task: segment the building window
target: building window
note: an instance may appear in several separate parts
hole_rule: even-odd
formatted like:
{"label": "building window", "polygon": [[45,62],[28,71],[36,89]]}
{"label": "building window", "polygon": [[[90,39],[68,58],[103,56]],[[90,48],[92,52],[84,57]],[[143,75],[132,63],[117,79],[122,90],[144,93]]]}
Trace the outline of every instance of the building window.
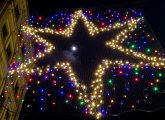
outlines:
{"label": "building window", "polygon": [[2,28],[2,32],[3,38],[6,38],[8,33],[6,24],[4,24]]}
{"label": "building window", "polygon": [[15,94],[17,94],[19,88],[18,83],[16,83],[15,90]]}
{"label": "building window", "polygon": [[0,108],[4,106],[3,105],[5,99],[4,92],[2,92],[2,94],[0,96]]}
{"label": "building window", "polygon": [[7,58],[10,59],[12,53],[11,50],[10,46],[9,44],[6,50],[7,54]]}
{"label": "building window", "polygon": [[23,57],[26,51],[26,48],[24,44],[23,44],[21,49],[21,53]]}
{"label": "building window", "polygon": [[9,115],[10,117],[9,110],[7,108],[6,115],[5,116],[6,120],[9,120]]}
{"label": "building window", "polygon": [[20,15],[19,9],[17,4],[17,6],[15,8],[15,13],[16,19],[18,19]]}

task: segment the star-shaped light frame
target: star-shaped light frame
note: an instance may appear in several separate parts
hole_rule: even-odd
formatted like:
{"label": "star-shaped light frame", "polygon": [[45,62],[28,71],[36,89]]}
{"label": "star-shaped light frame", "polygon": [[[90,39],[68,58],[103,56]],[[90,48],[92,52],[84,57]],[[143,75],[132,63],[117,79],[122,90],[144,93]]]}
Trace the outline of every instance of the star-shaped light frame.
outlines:
{"label": "star-shaped light frame", "polygon": [[[121,66],[126,64],[135,67],[140,68],[138,67],[142,66],[165,67],[164,60],[165,62],[165,58],[154,56],[150,56],[140,52],[135,51],[131,49],[123,47],[122,44],[128,37],[127,33],[130,33],[135,30],[135,28],[139,21],[143,20],[143,18],[138,18],[129,20],[123,23],[117,23],[112,26],[107,26],[103,28],[101,28],[97,27],[94,23],[88,20],[86,16],[85,17],[82,11],[83,10],[79,10],[75,11],[71,18],[71,24],[66,27],[66,29],[59,31],[49,28],[34,28],[30,27],[27,25],[23,26],[23,32],[35,38],[35,42],[41,42],[41,43],[46,45],[46,49],[45,51],[46,53],[50,53],[55,47],[37,34],[40,33],[47,33],[55,35],[60,35],[68,37],[70,37],[73,33],[78,20],[81,19],[84,23],[90,35],[93,36],[102,32],[109,31],[116,29],[122,29],[119,34],[117,34],[113,40],[110,40],[105,43],[106,46],[117,50],[124,53],[126,55],[130,55],[139,59],[141,60],[137,63],[129,63],[129,61],[127,61],[123,62],[122,60],[118,60],[114,61],[104,59],[101,64],[99,64],[94,74],[94,78],[91,83],[92,92],[89,94],[87,94],[87,90],[88,88],[84,84],[79,82],[79,79],[69,63],[67,62],[61,62],[57,63],[54,67],[55,69],[62,68],[66,70],[66,72],[74,84],[76,89],[75,90],[78,94],[78,99],[84,101],[86,105],[89,110],[89,113],[94,116],[98,119],[101,117],[100,107],[104,104],[103,97],[103,86],[104,88],[103,81],[103,77],[105,73],[106,70],[112,65],[121,65]],[[9,70],[10,74],[14,74],[15,72],[20,73],[25,73],[28,75],[34,73],[32,72],[37,72],[41,75],[43,73],[42,69],[38,67],[35,69],[29,69],[28,66],[29,66],[39,58],[44,57],[45,53],[43,53],[39,52],[39,55],[34,59],[30,61],[32,62],[23,63],[18,67],[17,68],[10,71]],[[49,70],[49,67],[46,69]]]}

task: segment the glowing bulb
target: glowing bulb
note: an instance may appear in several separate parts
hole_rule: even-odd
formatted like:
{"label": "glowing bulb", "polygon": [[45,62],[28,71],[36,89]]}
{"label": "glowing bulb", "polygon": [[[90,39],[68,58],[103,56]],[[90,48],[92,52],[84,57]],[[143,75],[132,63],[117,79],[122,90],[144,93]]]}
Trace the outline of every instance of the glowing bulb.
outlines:
{"label": "glowing bulb", "polygon": [[76,46],[72,46],[71,49],[73,51],[77,51],[77,47]]}

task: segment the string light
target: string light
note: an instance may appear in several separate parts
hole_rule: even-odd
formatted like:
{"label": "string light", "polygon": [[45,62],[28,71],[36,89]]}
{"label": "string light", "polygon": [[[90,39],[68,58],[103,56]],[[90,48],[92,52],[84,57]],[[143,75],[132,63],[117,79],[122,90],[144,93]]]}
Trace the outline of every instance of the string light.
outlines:
{"label": "string light", "polygon": [[[48,42],[39,35],[39,33],[44,33],[56,35],[61,35],[66,37],[70,37],[73,33],[76,25],[79,19],[83,21],[89,33],[89,35],[93,36],[99,34],[103,32],[109,31],[117,29],[121,29],[119,33],[112,40],[108,40],[105,44],[106,46],[117,50],[126,55],[133,56],[139,60],[138,63],[130,63],[129,61],[115,60],[113,61],[105,59],[97,67],[94,74],[94,78],[91,83],[90,88],[92,90],[90,94],[87,92],[89,88],[85,84],[81,83],[79,79],[69,63],[65,61],[66,62],[59,62],[52,68],[48,65],[46,69],[47,72],[52,72],[60,68],[65,70],[69,78],[73,83],[75,88],[75,91],[78,95],[78,99],[80,106],[86,106],[90,115],[95,116],[95,118],[100,119],[103,113],[100,111],[101,107],[104,103],[103,94],[104,85],[103,78],[107,71],[110,67],[115,65],[120,66],[128,65],[129,67],[134,68],[134,73],[138,76],[139,72],[138,72],[140,67],[165,67],[165,58],[161,57],[147,55],[144,53],[136,51],[137,46],[131,43],[130,48],[124,47],[123,43],[128,39],[130,33],[131,33],[137,29],[137,24],[141,21],[143,21],[143,17],[136,18],[134,19],[128,20],[122,23],[117,22],[112,25],[106,26],[104,22],[100,23],[102,27],[98,27],[92,22],[83,14],[82,10],[78,10],[74,12],[71,18],[71,24],[66,27],[65,29],[61,28],[57,30],[52,29],[47,27],[43,28],[35,28],[31,26],[26,25],[22,26],[22,30],[28,37],[33,38],[34,42],[39,43],[46,46],[43,53],[38,49],[38,53],[35,58],[28,59],[27,61],[13,68],[13,67],[9,68],[10,75],[13,75],[15,73],[21,74],[24,73],[28,75],[36,73],[40,75],[44,75],[44,79],[47,80],[49,79],[49,76],[43,74],[46,72],[42,68],[38,67],[30,69],[29,66],[33,63],[37,61],[37,59],[44,57],[48,53],[52,52],[56,48],[52,44]],[[70,93],[65,101],[67,104],[73,99],[73,95]],[[150,84],[155,92],[158,92],[160,88],[156,87],[152,81]],[[125,71],[119,69],[118,74],[120,75],[124,75]],[[114,83],[112,79],[109,79],[108,82],[112,87]],[[138,83],[141,79],[138,77],[136,77],[133,80]],[[72,46],[71,50],[75,51],[77,50],[77,46]],[[115,104],[115,99],[111,99],[109,104]],[[64,96],[64,91],[60,89],[59,93]],[[146,52],[149,53],[151,52],[151,49],[147,47]],[[163,77],[162,73],[158,73],[158,77]],[[57,80],[53,80],[53,85],[57,84]],[[123,95],[123,98],[126,99],[128,95]],[[45,98],[40,98],[40,101],[43,102]],[[40,93],[44,93],[44,89],[41,89]],[[41,21],[43,18],[40,16],[38,19]],[[134,109],[136,105],[132,105],[131,108]],[[34,82],[30,77],[29,82]],[[40,107],[41,112],[45,108]],[[22,59],[21,57],[18,57],[18,61]],[[53,100],[52,105],[56,104]],[[40,84],[40,81],[37,81],[37,84]],[[113,88],[114,92],[116,89],[114,86]],[[52,24],[52,28],[56,25]],[[160,80],[156,80],[157,84]],[[147,37],[151,37],[148,34]],[[60,76],[59,79],[63,79]],[[26,106],[30,108],[30,105]],[[126,15],[124,18],[127,19]],[[121,102],[123,106],[123,104],[125,103]]]}

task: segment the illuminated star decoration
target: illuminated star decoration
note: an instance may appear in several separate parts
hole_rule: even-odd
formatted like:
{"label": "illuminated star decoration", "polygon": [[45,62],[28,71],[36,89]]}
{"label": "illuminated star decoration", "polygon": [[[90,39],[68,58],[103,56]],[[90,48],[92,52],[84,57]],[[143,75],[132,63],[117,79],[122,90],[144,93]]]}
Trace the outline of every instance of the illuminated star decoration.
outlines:
{"label": "illuminated star decoration", "polygon": [[[84,23],[90,35],[93,36],[102,32],[109,31],[121,28],[123,28],[119,34],[112,40],[107,41],[105,44],[108,47],[110,47],[124,53],[125,55],[129,55],[138,58],[139,62],[137,63],[130,63],[129,61],[125,61],[125,62],[121,60],[111,61],[112,60],[103,59],[101,64],[99,64],[94,74],[95,76],[93,77],[95,77],[92,81],[91,85],[92,91],[89,95],[87,92],[88,88],[82,83],[80,83],[79,79],[69,63],[67,62],[59,62],[52,68],[57,69],[61,68],[65,70],[68,75],[70,79],[74,83],[75,87],[75,91],[78,95],[78,100],[83,101],[84,101],[86,106],[88,109],[90,114],[98,119],[102,116],[102,112],[100,110],[104,102],[103,95],[104,84],[103,83],[103,77],[108,69],[115,65],[120,66],[128,65],[132,68],[141,68],[142,66],[146,66],[153,67],[153,69],[157,67],[161,67],[164,68],[164,63],[165,59],[162,57],[153,56],[147,55],[144,53],[138,52],[132,49],[126,48],[122,46],[122,43],[128,38],[128,34],[134,31],[136,28],[139,21],[143,20],[143,18],[137,18],[129,20],[123,23],[115,23],[114,25],[110,26],[106,26],[102,28],[98,28],[98,27],[94,25],[94,23],[88,20],[86,16],[82,13],[82,10],[78,10],[72,15],[71,19],[71,23],[66,29],[58,31],[50,28],[34,28],[27,25],[23,26],[23,32],[24,32],[30,36],[35,39],[35,42],[41,42],[41,43],[46,45],[47,46],[44,52],[50,52],[54,49],[53,45],[49,43],[37,34],[38,33],[47,33],[55,35],[62,35],[68,37],[70,37],[73,33],[75,26],[76,25],[78,20],[81,19]],[[31,64],[37,60],[36,58],[30,60],[30,62],[23,63],[19,66],[14,69],[10,69],[10,74],[14,74],[15,72],[20,73],[25,73],[28,75],[33,74],[31,73],[37,72],[41,75],[44,74],[42,68],[37,67],[36,69],[28,69],[28,68]],[[43,57],[46,54],[44,53],[39,52],[37,58]],[[112,84],[113,82],[111,79],[108,84]],[[135,77],[135,81],[138,81],[140,79],[136,78]],[[109,102],[114,103],[113,99]],[[50,69],[48,66],[47,70],[49,71]],[[157,88],[154,88],[155,91],[157,91]],[[122,71],[120,71],[120,74],[122,74]]]}

